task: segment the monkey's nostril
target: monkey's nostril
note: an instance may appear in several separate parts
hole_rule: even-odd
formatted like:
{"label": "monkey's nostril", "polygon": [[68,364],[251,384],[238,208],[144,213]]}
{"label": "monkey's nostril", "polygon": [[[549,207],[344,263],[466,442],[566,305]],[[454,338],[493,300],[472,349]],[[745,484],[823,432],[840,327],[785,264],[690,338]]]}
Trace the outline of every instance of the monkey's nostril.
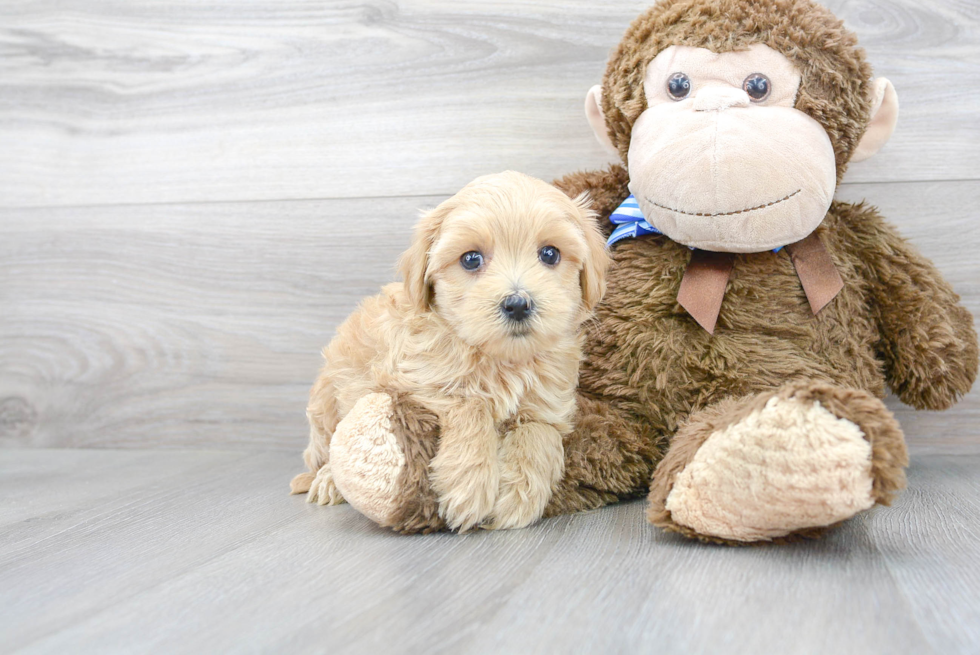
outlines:
{"label": "monkey's nostril", "polygon": [[517,294],[512,294],[504,299],[501,304],[501,309],[504,315],[509,319],[515,321],[522,321],[526,319],[530,313],[530,305],[527,299]]}

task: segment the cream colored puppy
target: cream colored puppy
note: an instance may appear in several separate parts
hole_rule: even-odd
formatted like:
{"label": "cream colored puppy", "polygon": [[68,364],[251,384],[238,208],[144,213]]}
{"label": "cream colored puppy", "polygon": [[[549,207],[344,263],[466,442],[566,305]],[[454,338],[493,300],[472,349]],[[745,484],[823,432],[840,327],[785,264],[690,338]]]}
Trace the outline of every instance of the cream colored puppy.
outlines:
{"label": "cream colored puppy", "polygon": [[513,171],[479,178],[420,219],[412,245],[399,262],[405,283],[387,285],[346,320],[324,353],[326,362],[310,394],[311,440],[304,457],[310,471],[294,478],[293,493],[310,492],[309,501],[327,505],[344,502],[330,469],[330,439],[339,422],[362,400],[359,409],[379,397],[408,397],[439,417],[439,444],[428,475],[448,528],[464,531],[475,527],[518,528],[539,520],[563,471],[562,435],[571,430],[583,336],[580,328],[603,293],[608,257],[594,217],[584,197],[573,200],[549,184]]}

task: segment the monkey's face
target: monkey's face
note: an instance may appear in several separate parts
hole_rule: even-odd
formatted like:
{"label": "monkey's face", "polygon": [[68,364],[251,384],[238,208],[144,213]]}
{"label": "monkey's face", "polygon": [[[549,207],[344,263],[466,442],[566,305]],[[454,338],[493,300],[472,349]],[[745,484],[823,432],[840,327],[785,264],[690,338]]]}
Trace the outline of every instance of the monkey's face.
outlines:
{"label": "monkey's face", "polygon": [[648,107],[633,124],[628,156],[630,187],[647,221],[678,243],[707,250],[733,252],[759,252],[798,241],[812,232],[822,221],[832,201],[836,184],[835,152],[827,134],[820,124],[794,106],[801,78],[798,70],[786,57],[765,45],[756,44],[746,50],[717,54],[703,48],[672,46],[659,53],[648,66],[643,86]]}

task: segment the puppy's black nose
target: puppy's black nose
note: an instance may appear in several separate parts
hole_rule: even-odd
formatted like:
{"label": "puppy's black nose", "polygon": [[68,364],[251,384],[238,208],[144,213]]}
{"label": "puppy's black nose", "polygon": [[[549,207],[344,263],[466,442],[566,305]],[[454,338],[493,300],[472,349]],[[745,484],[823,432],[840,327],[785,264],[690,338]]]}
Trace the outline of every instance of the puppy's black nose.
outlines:
{"label": "puppy's black nose", "polygon": [[524,320],[530,315],[530,306],[528,301],[524,297],[514,294],[505,298],[501,304],[501,308],[504,314],[508,319],[519,322]]}

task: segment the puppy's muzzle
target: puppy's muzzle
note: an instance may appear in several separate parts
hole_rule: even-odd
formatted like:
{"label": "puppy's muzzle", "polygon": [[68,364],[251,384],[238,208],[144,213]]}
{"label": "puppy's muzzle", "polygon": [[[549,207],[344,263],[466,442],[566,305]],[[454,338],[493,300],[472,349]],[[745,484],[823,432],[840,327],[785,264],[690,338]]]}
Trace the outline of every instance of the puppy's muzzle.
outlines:
{"label": "puppy's muzzle", "polygon": [[501,311],[505,317],[509,320],[520,323],[529,318],[533,310],[530,300],[518,294],[513,294],[506,297],[500,304]]}

